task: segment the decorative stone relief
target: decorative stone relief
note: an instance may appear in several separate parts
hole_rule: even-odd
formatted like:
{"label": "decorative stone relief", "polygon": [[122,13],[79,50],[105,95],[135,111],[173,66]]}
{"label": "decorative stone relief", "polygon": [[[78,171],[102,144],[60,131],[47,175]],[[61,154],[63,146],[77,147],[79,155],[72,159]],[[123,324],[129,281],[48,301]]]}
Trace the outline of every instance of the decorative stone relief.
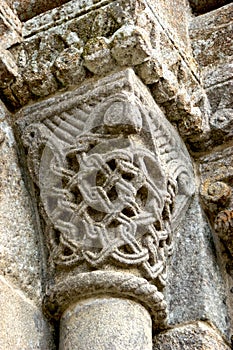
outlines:
{"label": "decorative stone relief", "polygon": [[[115,2],[103,1],[87,1],[79,3],[75,0],[40,15],[26,22],[23,26],[24,43],[10,48],[4,58],[6,62],[10,53],[12,63],[17,69],[17,74],[11,75],[11,68],[5,67],[9,75],[2,77],[1,93],[9,108],[16,110],[30,102],[81,84],[94,76],[99,78],[124,67],[134,67],[135,72],[150,89],[156,101],[165,112],[168,119],[177,126],[181,135],[186,139],[199,141],[209,129],[209,106],[196,64],[179,39],[173,35],[177,29],[173,20],[174,31],[169,23],[174,16],[169,12],[163,15],[163,24],[157,16],[160,12],[158,4],[151,4],[142,0],[138,0],[134,3],[127,0],[119,0]],[[177,10],[173,8],[172,13]]]}
{"label": "decorative stone relief", "polygon": [[[147,308],[151,308],[155,327],[162,327],[166,319],[166,305],[162,294],[166,281],[166,270],[167,260],[172,250],[172,234],[185,214],[185,210],[194,191],[192,164],[183,144],[174,128],[170,125],[144,86],[131,70],[126,70],[76,90],[29,108],[19,114],[17,123],[27,152],[28,167],[34,181],[39,190],[39,208],[45,227],[44,232],[49,252],[48,265],[55,279],[55,287],[50,287],[46,301],[51,313],[58,317],[70,298],[80,298],[82,289],[86,283],[93,286],[83,294],[110,293],[130,296],[145,302]],[[59,306],[52,310],[52,305],[57,298]],[[71,283],[69,275],[71,270],[75,271]],[[69,296],[65,302],[64,298],[69,288]],[[157,302],[147,302],[151,298]],[[63,281],[69,279],[69,285]],[[109,277],[111,283],[106,283]]]}

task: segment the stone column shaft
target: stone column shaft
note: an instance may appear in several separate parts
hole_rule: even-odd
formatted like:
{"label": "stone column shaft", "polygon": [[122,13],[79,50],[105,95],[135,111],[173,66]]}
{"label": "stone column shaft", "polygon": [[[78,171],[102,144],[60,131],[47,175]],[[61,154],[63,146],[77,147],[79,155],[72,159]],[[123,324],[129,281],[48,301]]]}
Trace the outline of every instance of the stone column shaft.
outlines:
{"label": "stone column shaft", "polygon": [[106,297],[99,297],[85,300],[69,307],[62,315],[60,323],[60,339],[59,350],[66,350],[76,349],[83,350],[102,350],[106,349],[119,350],[152,350],[152,325],[151,318],[147,310],[142,306],[134,301],[120,298]]}

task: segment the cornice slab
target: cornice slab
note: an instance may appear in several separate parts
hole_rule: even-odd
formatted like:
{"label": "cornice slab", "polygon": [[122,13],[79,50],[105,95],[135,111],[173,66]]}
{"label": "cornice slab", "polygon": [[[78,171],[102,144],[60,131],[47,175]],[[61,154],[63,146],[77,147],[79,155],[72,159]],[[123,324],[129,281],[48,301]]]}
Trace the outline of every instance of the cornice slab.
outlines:
{"label": "cornice slab", "polygon": [[58,7],[67,2],[69,1],[67,0],[36,0],[38,1],[30,0],[5,0],[10,7],[16,11],[19,18],[22,22],[29,20],[29,19],[49,10],[54,9],[52,8]]}
{"label": "cornice slab", "polygon": [[[172,22],[169,22],[175,9],[170,10],[167,22],[164,14],[159,14],[159,8],[149,2],[139,0],[134,2],[119,0],[111,3],[105,2],[90,3],[77,5],[74,0],[60,7],[27,22],[24,27],[25,38],[23,43],[11,49],[19,74],[7,84],[3,82],[2,91],[3,100],[15,110],[30,102],[82,84],[91,78],[95,79],[126,67],[132,67],[142,80],[150,89],[157,103],[164,109],[169,120],[177,125],[182,137],[190,139],[199,139],[209,129],[208,120],[209,106],[203,89],[199,80],[198,71],[194,61],[189,51],[185,50],[185,41],[178,40],[177,27],[172,33]],[[39,32],[35,35],[29,36],[29,28],[33,34],[33,25]],[[42,23],[40,28],[38,21]]]}

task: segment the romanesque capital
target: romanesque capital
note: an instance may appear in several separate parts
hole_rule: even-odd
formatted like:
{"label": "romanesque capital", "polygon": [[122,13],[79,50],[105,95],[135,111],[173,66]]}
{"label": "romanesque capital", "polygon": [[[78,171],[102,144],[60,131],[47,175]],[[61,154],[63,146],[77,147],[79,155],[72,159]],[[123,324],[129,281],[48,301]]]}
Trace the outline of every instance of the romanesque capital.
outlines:
{"label": "romanesque capital", "polygon": [[44,301],[46,310],[52,317],[59,318],[62,312],[75,301],[95,295],[113,295],[136,300],[147,308],[152,316],[155,328],[162,328],[166,322],[166,304],[163,293],[166,282],[166,272],[167,260],[172,251],[173,234],[185,214],[187,206],[194,191],[194,178],[191,161],[183,143],[174,127],[168,122],[147,89],[130,68],[99,80],[91,82],[78,89],[26,108],[18,114],[17,127],[24,144],[29,171],[32,177],[38,197],[38,205],[44,237],[48,252],[47,264],[48,274],[47,290]]}

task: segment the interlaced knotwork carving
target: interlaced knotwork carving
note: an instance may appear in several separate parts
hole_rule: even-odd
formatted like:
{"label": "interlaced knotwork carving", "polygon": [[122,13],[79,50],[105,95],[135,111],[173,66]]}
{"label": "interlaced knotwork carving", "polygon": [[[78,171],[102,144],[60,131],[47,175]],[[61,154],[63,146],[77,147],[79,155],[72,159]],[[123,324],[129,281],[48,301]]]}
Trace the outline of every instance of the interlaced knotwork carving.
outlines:
{"label": "interlaced knotwork carving", "polygon": [[[57,313],[66,305],[65,299],[69,293],[74,302],[78,293],[76,285],[84,272],[87,286],[91,279],[95,278],[89,294],[95,293],[93,286],[98,286],[97,293],[109,293],[124,295],[124,287],[130,297],[137,295],[141,302],[162,291],[165,285],[167,260],[172,250],[172,234],[183,217],[187,206],[194,191],[192,164],[183,144],[175,130],[166,119],[145,88],[132,72],[127,70],[97,83],[92,89],[81,89],[75,92],[67,93],[54,104],[53,100],[32,111],[20,120],[18,124],[23,134],[24,145],[27,151],[28,165],[34,181],[39,189],[40,202],[39,207],[45,229],[45,236],[49,252],[48,264],[51,275],[51,281],[55,281],[54,296],[51,288],[46,304],[52,313],[53,307]],[[158,310],[156,305],[152,306],[156,328],[166,320],[166,306],[161,303]],[[96,269],[100,272],[108,271],[110,287],[106,278],[101,286],[95,276]],[[56,307],[52,306],[60,290],[64,294]],[[124,271],[119,281],[114,276],[115,272]],[[125,285],[123,276],[126,271],[130,274]],[[74,286],[70,279],[74,276]],[[70,293],[63,292],[68,288]]]}
{"label": "interlaced knotwork carving", "polygon": [[[62,118],[56,115],[51,119],[27,128],[25,140],[27,144],[34,143],[35,149],[29,148],[29,165],[36,174],[40,165],[40,173],[35,178],[40,188],[44,217],[47,223],[51,259],[59,267],[73,266],[86,262],[93,268],[103,268],[104,266],[137,267],[145,277],[153,280],[159,288],[163,288],[166,278],[165,267],[167,258],[171,252],[171,230],[172,220],[177,214],[174,209],[179,204],[177,200],[179,196],[187,199],[189,195],[187,181],[189,177],[189,170],[186,164],[178,159],[175,148],[176,140],[169,136],[168,130],[157,119],[155,125],[150,122],[156,117],[153,112],[146,116],[146,111],[141,108],[139,102],[127,102],[124,95],[116,95],[98,106],[87,118],[85,123],[77,121],[71,113],[63,114]],[[156,134],[157,140],[152,137],[152,131]],[[39,134],[39,141],[34,135]],[[69,131],[71,137],[66,136]]]}
{"label": "interlaced knotwork carving", "polygon": [[[46,195],[46,201],[56,201],[54,208],[49,214],[56,230],[52,229],[51,250],[54,261],[58,266],[73,265],[85,260],[93,267],[100,267],[107,263],[113,263],[123,266],[140,266],[149,278],[159,278],[160,284],[164,284],[163,273],[166,259],[170,252],[170,220],[176,192],[176,183],[166,179],[165,175],[155,155],[149,150],[139,145],[128,136],[122,135],[90,133],[79,136],[73,145],[64,151],[64,157],[61,161],[57,156],[53,158],[51,165],[52,173],[61,180],[61,188],[53,187]],[[56,236],[59,231],[59,238]],[[152,174],[156,174],[156,179]]]}

